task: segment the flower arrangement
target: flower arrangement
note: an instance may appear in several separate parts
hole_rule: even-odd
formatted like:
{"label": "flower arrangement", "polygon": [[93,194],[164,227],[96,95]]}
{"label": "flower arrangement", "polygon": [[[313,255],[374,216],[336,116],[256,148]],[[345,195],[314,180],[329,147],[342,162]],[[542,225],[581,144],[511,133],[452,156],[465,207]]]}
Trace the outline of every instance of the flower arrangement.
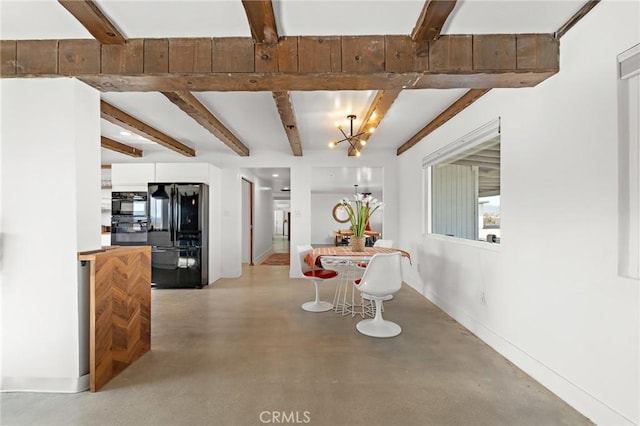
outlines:
{"label": "flower arrangement", "polygon": [[373,213],[385,205],[381,202],[367,194],[365,195],[359,193],[354,195],[354,200],[352,201],[345,197],[339,201],[339,202],[348,214],[349,220],[351,224],[351,229],[353,232],[355,237],[365,237],[364,233],[370,218]]}

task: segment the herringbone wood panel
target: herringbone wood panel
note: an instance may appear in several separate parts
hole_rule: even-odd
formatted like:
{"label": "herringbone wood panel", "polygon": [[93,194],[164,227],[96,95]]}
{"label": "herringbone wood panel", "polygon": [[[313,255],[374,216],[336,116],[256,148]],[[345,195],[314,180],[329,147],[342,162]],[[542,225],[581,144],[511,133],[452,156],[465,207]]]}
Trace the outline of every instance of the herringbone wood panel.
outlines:
{"label": "herringbone wood panel", "polygon": [[151,320],[151,255],[149,247],[130,247],[104,251],[94,254],[91,266],[91,308],[90,317],[91,321],[90,350],[90,381],[91,391],[97,391],[112,378],[145,353],[150,350]]}

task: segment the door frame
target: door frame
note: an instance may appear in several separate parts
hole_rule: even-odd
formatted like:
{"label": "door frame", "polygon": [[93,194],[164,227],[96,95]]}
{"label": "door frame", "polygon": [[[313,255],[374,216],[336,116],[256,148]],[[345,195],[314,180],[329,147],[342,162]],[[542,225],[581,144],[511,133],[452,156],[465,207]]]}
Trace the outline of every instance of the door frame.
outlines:
{"label": "door frame", "polygon": [[[254,255],[253,251],[254,231],[254,183],[248,179],[244,177],[240,178],[249,184],[249,247],[249,265],[254,267]],[[243,209],[244,207],[244,201],[243,203]]]}

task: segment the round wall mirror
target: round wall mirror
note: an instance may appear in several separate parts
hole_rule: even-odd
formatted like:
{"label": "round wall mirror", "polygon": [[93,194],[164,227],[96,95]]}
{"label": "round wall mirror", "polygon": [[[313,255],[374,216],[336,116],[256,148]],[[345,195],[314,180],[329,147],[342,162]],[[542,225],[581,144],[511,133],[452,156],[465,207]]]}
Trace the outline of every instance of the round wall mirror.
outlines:
{"label": "round wall mirror", "polygon": [[349,221],[349,218],[348,213],[342,205],[342,204],[339,203],[334,206],[332,213],[334,220],[340,223],[345,223]]}

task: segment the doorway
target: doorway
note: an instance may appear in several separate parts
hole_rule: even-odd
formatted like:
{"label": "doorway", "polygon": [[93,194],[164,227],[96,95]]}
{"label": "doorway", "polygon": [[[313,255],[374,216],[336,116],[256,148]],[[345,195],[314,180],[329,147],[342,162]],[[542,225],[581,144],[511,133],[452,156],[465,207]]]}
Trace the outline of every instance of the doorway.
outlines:
{"label": "doorway", "polygon": [[[383,194],[384,168],[380,167],[348,167],[344,166],[328,167],[319,167],[312,167],[311,186],[311,205],[315,208],[311,210],[311,245],[316,246],[331,246],[339,244],[343,239],[337,237],[336,231],[349,230],[350,225],[347,217],[333,215],[338,201],[344,198],[351,200],[358,194],[366,193],[379,200],[384,200]],[[384,209],[371,216],[369,225],[371,230],[379,233],[384,238],[383,226],[384,220]]]}
{"label": "doorway", "polygon": [[[289,219],[287,215],[290,210],[290,168],[280,167],[256,167],[252,168],[239,168],[240,178],[253,183],[252,191],[253,199],[251,206],[253,217],[251,230],[253,237],[251,241],[243,235],[244,239],[243,244],[252,245],[252,264],[259,264],[271,254],[278,252],[284,252],[289,250]],[[250,203],[247,192],[249,188],[243,188],[243,219],[246,223],[242,231],[249,234],[249,220],[248,211]],[[248,261],[242,263],[249,263],[249,250],[247,246],[242,255]]]}

